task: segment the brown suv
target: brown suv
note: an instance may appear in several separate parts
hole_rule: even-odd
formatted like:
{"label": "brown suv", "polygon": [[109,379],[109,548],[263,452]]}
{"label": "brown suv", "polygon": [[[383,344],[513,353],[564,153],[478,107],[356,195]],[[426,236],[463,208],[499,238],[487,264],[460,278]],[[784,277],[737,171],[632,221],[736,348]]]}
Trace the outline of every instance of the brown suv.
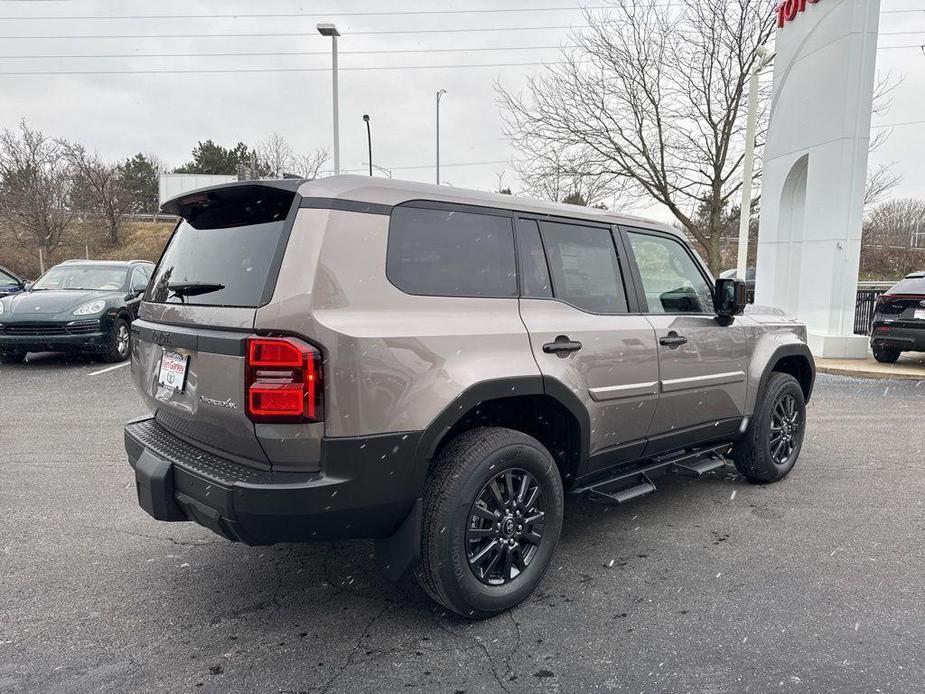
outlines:
{"label": "brown suv", "polygon": [[682,236],[666,225],[592,209],[421,184],[348,176],[313,181],[249,182],[201,190],[167,202],[163,210],[182,217],[153,275],[132,330],[134,378],[154,416],[127,424],[125,439],[141,506],[157,520],[198,522],[226,538],[250,544],[375,537],[379,567],[393,579],[411,567],[430,596],[461,615],[483,618],[508,608],[529,596],[548,568],[559,537],[565,493],[616,505],[653,491],[656,471],[700,476],[723,465],[728,453],[741,473],[753,482],[773,482],[789,474],[800,452],[815,369],[802,326],[774,310],[744,309],[745,283],[713,278]]}

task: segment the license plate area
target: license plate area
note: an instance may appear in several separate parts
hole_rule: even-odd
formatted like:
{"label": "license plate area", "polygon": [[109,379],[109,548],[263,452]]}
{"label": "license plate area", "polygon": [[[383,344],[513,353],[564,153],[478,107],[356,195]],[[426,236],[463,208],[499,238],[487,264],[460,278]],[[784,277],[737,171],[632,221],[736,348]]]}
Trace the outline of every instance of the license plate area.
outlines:
{"label": "license plate area", "polygon": [[188,367],[188,355],[184,355],[179,353],[169,351],[165,351],[161,358],[158,373],[158,386],[179,393],[184,391],[185,384]]}
{"label": "license plate area", "polygon": [[925,320],[925,308],[914,309],[914,316],[913,314],[914,319],[919,320]]}

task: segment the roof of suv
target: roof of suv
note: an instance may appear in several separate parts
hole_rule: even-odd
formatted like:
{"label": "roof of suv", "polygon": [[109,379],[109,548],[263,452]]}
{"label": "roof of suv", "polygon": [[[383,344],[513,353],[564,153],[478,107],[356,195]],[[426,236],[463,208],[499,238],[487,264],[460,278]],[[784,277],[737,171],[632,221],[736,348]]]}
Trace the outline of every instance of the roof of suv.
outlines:
{"label": "roof of suv", "polygon": [[182,200],[210,190],[218,190],[246,186],[261,186],[297,192],[303,197],[347,200],[392,206],[416,200],[424,200],[518,211],[527,213],[615,224],[621,224],[669,232],[683,238],[683,233],[670,225],[643,218],[593,208],[449,186],[357,175],[341,175],[312,180],[288,179],[258,180],[235,182],[185,192],[161,205],[162,212],[170,214],[182,214]]}
{"label": "roof of suv", "polygon": [[317,197],[352,200],[392,206],[415,200],[424,200],[520,211],[528,213],[636,226],[665,231],[680,235],[679,231],[669,225],[646,219],[583,206],[551,202],[503,194],[485,192],[449,186],[374,177],[351,175],[342,175],[308,181],[299,186],[298,193],[304,197]]}

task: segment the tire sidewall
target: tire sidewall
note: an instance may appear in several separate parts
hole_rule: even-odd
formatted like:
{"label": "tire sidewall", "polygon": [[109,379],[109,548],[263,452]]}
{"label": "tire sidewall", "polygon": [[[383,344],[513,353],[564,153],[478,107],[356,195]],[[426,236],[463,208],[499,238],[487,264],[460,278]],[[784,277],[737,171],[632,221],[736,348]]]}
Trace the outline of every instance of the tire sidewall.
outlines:
{"label": "tire sidewall", "polygon": [[[803,392],[796,380],[788,376],[772,381],[761,412],[758,443],[761,447],[761,457],[765,463],[765,467],[769,477],[775,480],[779,480],[787,476],[794,466],[799,457],[801,451],[806,429],[806,410]],[[785,395],[790,395],[794,397],[797,407],[800,424],[793,452],[786,464],[780,466],[774,461],[770,447],[771,423],[773,413],[779,401]]]}
{"label": "tire sidewall", "polygon": [[[110,349],[107,355],[109,361],[116,362],[126,361],[131,355],[131,339],[129,323],[126,319],[121,317],[116,319],[113,323],[111,331],[111,340]],[[120,353],[118,349],[119,334],[119,330],[123,325],[128,333],[128,340],[126,350],[124,354]]]}
{"label": "tire sidewall", "polygon": [[[500,612],[520,602],[529,596],[543,577],[550,563],[560,536],[564,505],[562,487],[558,470],[550,454],[538,444],[513,443],[494,450],[466,477],[458,479],[452,496],[453,502],[449,517],[445,519],[447,539],[442,545],[440,567],[441,578],[449,599],[455,605],[468,608],[459,611],[470,617],[482,617]],[[537,552],[525,571],[507,585],[491,586],[482,583],[470,569],[466,555],[466,542],[465,537],[471,506],[484,485],[504,470],[516,468],[530,472],[541,486],[544,497],[545,510],[543,539]]]}

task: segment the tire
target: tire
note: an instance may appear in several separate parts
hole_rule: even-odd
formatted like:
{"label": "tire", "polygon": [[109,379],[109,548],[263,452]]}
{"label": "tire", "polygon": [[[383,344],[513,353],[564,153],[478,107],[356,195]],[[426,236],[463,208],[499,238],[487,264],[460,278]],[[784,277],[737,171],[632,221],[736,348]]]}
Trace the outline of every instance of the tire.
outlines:
{"label": "tire", "polygon": [[876,346],[872,348],[873,356],[877,362],[889,364],[895,363],[899,358],[901,354],[900,350],[892,348]]}
{"label": "tire", "polygon": [[103,360],[107,362],[121,362],[129,358],[131,351],[131,342],[128,321],[122,318],[119,318],[114,321],[111,332],[109,349],[103,355]]}
{"label": "tire", "polygon": [[[765,387],[746,434],[733,448],[734,463],[739,472],[753,483],[772,483],[784,479],[791,471],[799,457],[805,432],[806,414],[804,394],[795,378],[786,373],[773,372]],[[782,414],[787,420],[786,426],[780,419]]]}
{"label": "tire", "polygon": [[[435,459],[425,488],[421,554],[414,572],[418,583],[430,597],[453,612],[470,619],[483,619],[512,608],[530,595],[546,573],[559,540],[563,514],[563,490],[558,468],[548,450],[535,439],[521,432],[503,428],[479,428],[462,433],[443,448]],[[492,486],[502,499],[513,500],[508,506],[498,504]],[[495,515],[494,509],[505,507],[504,515]]]}
{"label": "tire", "polygon": [[27,354],[25,351],[19,350],[6,350],[4,351],[0,351],[0,364],[10,364],[21,363],[25,358]]}

